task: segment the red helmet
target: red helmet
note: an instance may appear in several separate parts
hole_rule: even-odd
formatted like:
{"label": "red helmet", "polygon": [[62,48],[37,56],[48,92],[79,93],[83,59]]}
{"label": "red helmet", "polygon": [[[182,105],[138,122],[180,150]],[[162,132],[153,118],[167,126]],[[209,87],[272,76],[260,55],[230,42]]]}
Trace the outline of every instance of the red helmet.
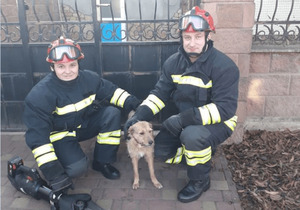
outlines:
{"label": "red helmet", "polygon": [[204,31],[211,31],[215,32],[215,28],[212,16],[206,11],[201,9],[197,6],[195,6],[189,11],[185,13],[185,15],[180,18],[179,23],[179,30],[187,32]]}
{"label": "red helmet", "polygon": [[48,46],[47,55],[46,61],[52,63],[64,63],[76,60],[79,60],[84,58],[84,54],[82,53],[80,45],[74,42],[73,40],[65,38],[62,35],[60,38],[54,41]]}

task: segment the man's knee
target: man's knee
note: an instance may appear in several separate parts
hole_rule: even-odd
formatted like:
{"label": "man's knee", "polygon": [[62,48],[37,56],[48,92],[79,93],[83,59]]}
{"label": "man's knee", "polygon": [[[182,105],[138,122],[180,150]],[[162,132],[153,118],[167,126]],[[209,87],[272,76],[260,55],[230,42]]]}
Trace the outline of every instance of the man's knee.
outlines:
{"label": "man's knee", "polygon": [[184,144],[186,148],[205,148],[210,145],[210,143],[209,139],[211,135],[211,132],[204,126],[198,125],[196,126],[189,126],[185,128],[182,132],[180,136],[180,141],[181,139],[182,144]]}
{"label": "man's knee", "polygon": [[76,178],[81,176],[87,172],[88,168],[88,159],[89,158],[85,157],[84,158],[65,167],[65,170],[69,177],[74,178]]}

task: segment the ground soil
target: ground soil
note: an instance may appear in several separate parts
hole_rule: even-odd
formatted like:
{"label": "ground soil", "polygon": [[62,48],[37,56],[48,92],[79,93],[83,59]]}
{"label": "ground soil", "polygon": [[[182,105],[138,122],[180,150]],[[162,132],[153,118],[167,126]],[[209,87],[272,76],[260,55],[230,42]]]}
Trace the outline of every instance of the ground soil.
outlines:
{"label": "ground soil", "polygon": [[255,130],[245,132],[243,142],[239,144],[227,145],[222,146],[230,169],[241,201],[242,209],[248,209],[300,209],[300,130],[292,131],[288,130],[282,131],[273,131]]}

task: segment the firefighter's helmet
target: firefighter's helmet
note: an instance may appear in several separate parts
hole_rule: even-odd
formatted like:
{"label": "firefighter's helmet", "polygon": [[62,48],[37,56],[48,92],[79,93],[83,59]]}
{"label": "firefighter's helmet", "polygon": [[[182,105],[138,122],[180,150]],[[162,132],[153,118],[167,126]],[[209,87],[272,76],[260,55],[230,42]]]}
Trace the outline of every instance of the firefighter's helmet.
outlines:
{"label": "firefighter's helmet", "polygon": [[47,55],[46,61],[52,63],[64,63],[76,60],[79,60],[84,58],[84,54],[82,53],[80,45],[72,40],[61,36],[60,38],[54,41],[48,46]]}
{"label": "firefighter's helmet", "polygon": [[186,14],[182,16],[179,21],[179,30],[182,31],[188,32],[203,31],[210,31],[215,32],[215,28],[212,16],[206,11],[202,9],[201,9],[197,6],[195,6],[189,11],[185,13]]}

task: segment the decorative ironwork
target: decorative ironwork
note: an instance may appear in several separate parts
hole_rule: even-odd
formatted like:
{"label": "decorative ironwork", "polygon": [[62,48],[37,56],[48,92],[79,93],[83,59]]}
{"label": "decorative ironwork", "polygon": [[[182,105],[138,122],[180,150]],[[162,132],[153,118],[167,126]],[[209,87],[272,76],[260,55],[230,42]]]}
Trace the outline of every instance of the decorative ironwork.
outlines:
{"label": "decorative ironwork", "polygon": [[[52,0],[42,1],[27,0],[28,3],[24,2],[25,8],[18,8],[24,15],[27,19],[21,21],[25,21],[29,35],[29,43],[46,42],[52,41],[61,35],[65,35],[77,41],[86,42],[91,42],[95,41],[95,27],[99,27],[100,34],[96,34],[102,42],[161,41],[179,40],[179,36],[177,29],[178,18],[183,12],[181,8],[183,2],[190,0],[179,1],[176,13],[174,10],[174,5],[170,5],[170,0],[166,0],[167,4],[164,12],[167,8],[168,13],[164,19],[158,19],[157,0],[153,0],[155,4],[154,11],[154,15],[153,19],[146,19],[142,17],[142,7],[141,0],[138,1],[138,7],[139,11],[135,11],[128,5],[126,0],[124,1],[124,5],[119,12],[124,16],[116,18],[115,12],[113,8],[113,0],[106,4],[101,4],[101,0],[96,6],[97,10],[92,10],[92,6],[95,5],[95,0],[88,1],[84,1],[90,11],[83,11],[78,4],[78,0],[68,2],[63,0],[57,1]],[[10,13],[4,14],[1,7],[1,43],[21,42],[20,23],[19,21],[7,21],[7,16],[10,17]],[[102,11],[104,6],[110,9],[110,17],[103,17]],[[138,18],[132,19],[129,15],[133,13],[140,14]],[[170,16],[170,7],[173,6],[173,14]],[[25,0],[16,0],[20,2]]]}
{"label": "decorative ironwork", "polygon": [[[257,4],[256,10],[257,14],[256,20],[254,28],[253,45],[282,45],[286,46],[299,45],[300,43],[300,20],[295,18],[297,14],[299,18],[300,11],[299,2],[297,7],[295,7],[295,0],[288,1],[284,2],[277,0],[273,1],[263,0],[256,0]],[[279,7],[279,3],[284,4],[286,6],[290,6],[289,9],[288,14],[278,11],[279,9],[284,7]],[[274,4],[274,10],[272,14],[265,9],[270,8],[270,3]],[[293,20],[290,19],[293,13]],[[283,20],[284,16],[287,19]]]}

